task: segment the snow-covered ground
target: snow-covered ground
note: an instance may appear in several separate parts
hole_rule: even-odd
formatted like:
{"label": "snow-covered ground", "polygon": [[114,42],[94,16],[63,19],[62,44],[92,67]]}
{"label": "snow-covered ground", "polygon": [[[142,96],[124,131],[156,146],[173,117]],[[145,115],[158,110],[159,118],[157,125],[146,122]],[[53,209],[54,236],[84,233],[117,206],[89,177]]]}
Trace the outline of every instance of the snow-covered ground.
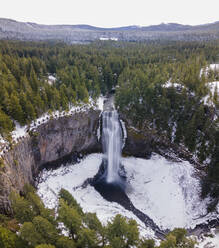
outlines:
{"label": "snow-covered ground", "polygon": [[210,64],[209,67],[212,71],[213,70],[219,71],[219,64]]}
{"label": "snow-covered ground", "polygon": [[18,139],[18,138],[26,135],[27,131],[27,126],[25,125],[26,126],[22,126],[17,122],[15,122],[15,129],[16,130],[12,131],[11,136],[12,134],[12,139],[14,140]]}
{"label": "snow-covered ground", "polygon": [[121,214],[126,217],[135,219],[139,225],[140,230],[142,235],[149,238],[154,236],[154,232],[150,229],[145,227],[143,223],[133,214],[125,209],[117,203],[111,203],[105,200],[93,187],[89,185],[85,188],[81,187],[84,182],[87,178],[92,178],[98,171],[100,165],[102,161],[102,154],[91,154],[79,163],[74,165],[70,165],[67,167],[61,167],[54,171],[50,171],[44,170],[42,176],[42,182],[38,186],[38,193],[47,207],[54,208],[57,206],[57,199],[58,193],[62,187],[70,192],[81,206],[85,212],[96,212],[97,216],[104,225],[117,214]]}
{"label": "snow-covered ground", "polygon": [[103,110],[104,105],[104,101],[106,98],[105,97],[101,95],[97,100],[97,105],[99,110],[100,109],[102,112]]}
{"label": "snow-covered ground", "polygon": [[[208,216],[206,214],[206,208],[207,200],[203,201],[199,198],[200,188],[200,183],[196,171],[190,163],[186,162],[171,162],[160,156],[154,154],[150,160],[135,158],[123,158],[122,163],[127,174],[127,194],[134,206],[152,218],[156,224],[165,229],[172,229],[175,227],[184,227],[186,228],[193,227],[197,224],[202,223],[215,216]],[[118,204],[106,201],[93,187],[89,186],[82,188],[81,186],[86,179],[92,177],[96,174],[101,163],[102,158],[102,154],[91,154],[79,163],[74,165],[70,165],[66,167],[61,167],[54,171],[48,171],[44,170],[42,174],[42,181],[38,186],[38,193],[42,198],[47,207],[57,207],[57,194],[62,187],[70,191],[75,198],[84,210],[84,211],[95,212],[102,222],[105,223],[117,214],[121,214],[129,218],[134,218],[140,226],[141,234],[151,238],[155,237],[153,231],[146,227],[138,218]]]}
{"label": "snow-covered ground", "polygon": [[[214,104],[213,98],[216,91],[219,98],[219,81],[214,81],[212,82],[206,82],[206,85],[208,89],[208,93],[203,97],[201,101],[206,105],[215,107],[215,102]],[[163,87],[166,88],[175,87],[173,88],[180,89],[185,88],[185,86],[183,84],[177,83],[172,82],[170,78],[164,85],[163,83]],[[207,67],[205,71],[207,74],[207,72],[209,69],[209,68],[213,70],[217,70],[219,74],[219,64],[210,64],[209,67]],[[218,114],[215,114],[214,119],[215,121],[218,117]],[[200,77],[203,74],[204,70],[203,68],[200,73]],[[194,91],[193,93],[192,91],[192,95],[195,95]]]}
{"label": "snow-covered ground", "polygon": [[131,187],[130,193],[128,191],[128,196],[138,209],[147,214],[163,229],[172,229],[175,227],[194,228],[197,224],[202,223],[209,219],[211,217],[206,215],[207,200],[203,201],[200,200],[199,195],[201,188],[199,179],[196,174],[196,171],[190,163],[185,161],[181,162],[170,162],[163,157],[158,155],[153,155],[151,159],[148,160],[136,158],[126,158],[122,160],[127,174],[128,181]]}
{"label": "snow-covered ground", "polygon": [[214,105],[214,104],[212,100],[216,90],[217,92],[218,97],[219,95],[219,81],[216,81],[212,82],[208,82],[207,85],[209,89],[209,94],[204,97],[203,100],[204,104],[210,105]]}
{"label": "snow-covered ground", "polygon": [[56,75],[49,74],[48,77],[48,84],[51,85],[55,83],[57,79],[55,76]]}
{"label": "snow-covered ground", "polygon": [[[206,84],[209,90],[209,93],[204,97],[203,98],[203,103],[205,104],[214,106],[213,100],[213,96],[214,96],[216,89],[219,96],[219,81],[214,81],[212,82],[207,82]],[[219,64],[211,64],[206,67],[207,68],[202,68],[200,72],[200,78],[203,74],[207,77],[209,70],[211,70],[215,72],[219,73]]]}
{"label": "snow-covered ground", "polygon": [[205,237],[201,237],[203,238],[199,240],[199,244],[195,247],[200,248],[219,248],[219,231],[214,229],[212,229],[211,234],[211,235]]}
{"label": "snow-covered ground", "polygon": [[206,68],[202,68],[200,72],[200,75],[201,77],[204,72],[207,77],[207,75],[209,70],[218,71],[219,73],[219,64],[212,64],[208,65]]}

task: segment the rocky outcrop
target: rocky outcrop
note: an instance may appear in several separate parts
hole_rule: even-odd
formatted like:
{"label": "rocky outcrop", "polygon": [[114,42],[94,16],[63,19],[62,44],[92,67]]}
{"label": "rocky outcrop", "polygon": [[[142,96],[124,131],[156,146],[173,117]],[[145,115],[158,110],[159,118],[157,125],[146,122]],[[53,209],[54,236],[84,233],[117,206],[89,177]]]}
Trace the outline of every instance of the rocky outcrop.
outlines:
{"label": "rocky outcrop", "polygon": [[146,125],[140,128],[136,128],[132,122],[126,115],[120,114],[121,119],[125,122],[126,127],[127,135],[126,143],[123,150],[124,155],[139,157],[144,158],[149,158],[153,152],[161,155],[173,161],[187,160],[199,169],[203,166],[195,159],[192,153],[188,151],[185,146],[176,144],[171,142],[164,133],[162,134],[158,133],[157,130],[150,128]]}
{"label": "rocky outcrop", "polygon": [[127,124],[126,126],[127,136],[126,142],[124,147],[123,150],[123,154],[127,155],[128,156],[132,156],[146,158],[150,158],[151,155],[153,151],[152,142],[153,139],[152,135],[148,135],[143,132],[138,130],[131,126]]}
{"label": "rocky outcrop", "polygon": [[84,153],[97,152],[101,152],[101,146],[98,142],[96,135],[100,111],[89,110],[88,112],[77,113],[72,116],[67,116],[56,119],[49,120],[48,122],[39,126],[35,131],[30,133],[16,144],[3,156],[4,167],[0,169],[0,212],[10,212],[10,207],[9,196],[11,191],[14,190],[18,192],[22,192],[23,188],[26,183],[34,184],[34,177],[38,174],[40,167],[44,166],[45,164],[54,162],[60,159],[73,154],[82,152]]}

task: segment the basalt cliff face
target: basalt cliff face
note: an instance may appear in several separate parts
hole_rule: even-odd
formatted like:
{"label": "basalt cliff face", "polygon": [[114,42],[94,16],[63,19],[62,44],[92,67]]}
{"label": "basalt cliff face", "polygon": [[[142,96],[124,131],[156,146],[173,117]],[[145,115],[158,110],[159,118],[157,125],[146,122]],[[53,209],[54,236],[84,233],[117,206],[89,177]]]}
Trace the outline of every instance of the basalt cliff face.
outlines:
{"label": "basalt cliff face", "polygon": [[165,157],[170,160],[175,161],[187,160],[197,168],[199,169],[203,167],[196,158],[195,160],[192,153],[188,151],[185,146],[176,144],[170,141],[167,137],[165,133],[161,134],[155,129],[150,128],[146,125],[141,127],[136,128],[134,123],[130,119],[129,117],[125,115],[120,113],[120,117],[125,123],[127,135],[126,143],[123,149],[123,154],[127,156],[133,156],[143,158],[150,158],[153,152],[161,155]]}
{"label": "basalt cliff face", "polygon": [[88,112],[77,113],[72,116],[49,120],[48,122],[39,126],[35,131],[28,135],[17,143],[3,156],[4,162],[4,167],[0,171],[0,212],[10,212],[10,206],[9,195],[12,190],[19,192],[22,192],[23,188],[26,183],[34,184],[34,177],[38,174],[40,167],[42,167],[48,163],[52,163],[75,153],[80,153],[101,152],[101,145],[97,139],[96,133],[98,125],[100,111],[89,110]]}

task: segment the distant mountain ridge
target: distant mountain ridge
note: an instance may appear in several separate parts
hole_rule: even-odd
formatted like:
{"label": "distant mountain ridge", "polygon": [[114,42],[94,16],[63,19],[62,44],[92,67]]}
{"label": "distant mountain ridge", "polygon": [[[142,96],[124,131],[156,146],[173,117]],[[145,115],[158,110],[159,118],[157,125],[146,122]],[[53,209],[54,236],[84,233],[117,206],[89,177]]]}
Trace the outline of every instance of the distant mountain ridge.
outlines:
{"label": "distant mountain ridge", "polygon": [[158,25],[144,26],[131,26],[108,28],[97,27],[85,24],[73,25],[50,25],[38,24],[30,22],[20,22],[10,19],[0,18],[0,39],[27,40],[39,41],[46,40],[59,40],[70,43],[79,42],[87,42],[97,40],[103,38],[108,39],[115,38],[119,40],[128,41],[154,40],[158,39],[175,40],[206,40],[219,39],[219,22],[193,26],[191,25],[184,25],[176,23],[162,23]]}

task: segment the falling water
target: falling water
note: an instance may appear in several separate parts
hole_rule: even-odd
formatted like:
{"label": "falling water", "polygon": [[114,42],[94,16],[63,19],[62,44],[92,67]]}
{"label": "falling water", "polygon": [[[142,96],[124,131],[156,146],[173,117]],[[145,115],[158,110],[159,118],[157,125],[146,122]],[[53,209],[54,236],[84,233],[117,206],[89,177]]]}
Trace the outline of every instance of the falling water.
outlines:
{"label": "falling water", "polygon": [[119,181],[119,173],[118,175],[119,170],[121,153],[122,143],[121,144],[122,137],[122,133],[117,111],[113,110],[115,111],[104,111],[103,114],[103,120],[102,139],[103,149],[106,156],[107,164],[107,170],[106,179],[107,183],[114,183]]}

